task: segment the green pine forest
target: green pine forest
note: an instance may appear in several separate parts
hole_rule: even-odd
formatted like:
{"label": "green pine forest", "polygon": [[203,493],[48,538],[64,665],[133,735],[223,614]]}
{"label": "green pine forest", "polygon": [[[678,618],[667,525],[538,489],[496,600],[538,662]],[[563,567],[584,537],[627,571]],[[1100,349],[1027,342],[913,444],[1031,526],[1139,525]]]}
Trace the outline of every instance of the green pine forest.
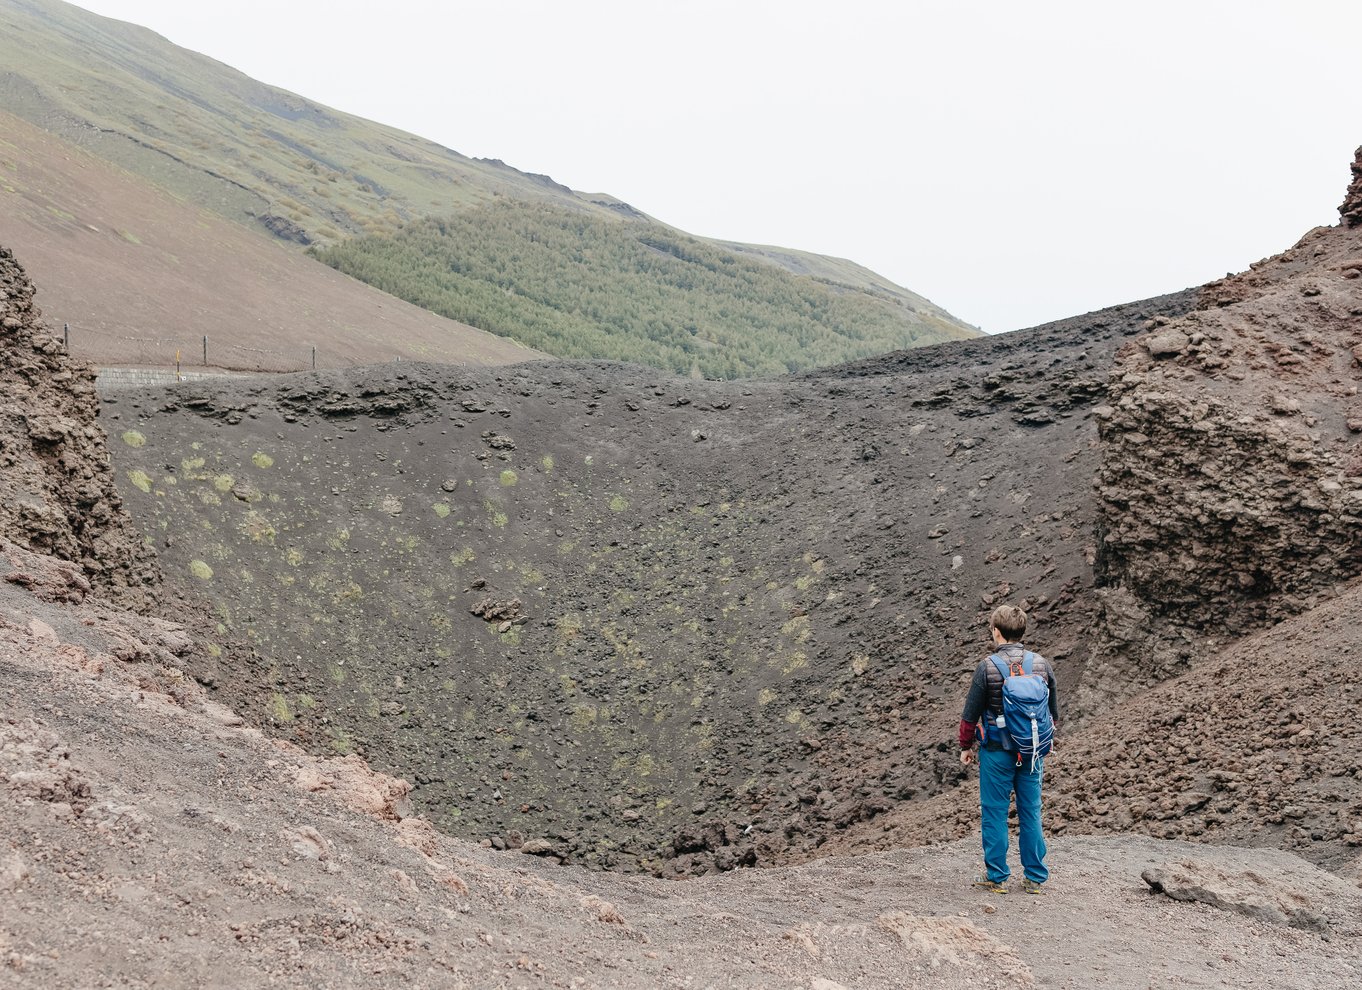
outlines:
{"label": "green pine forest", "polygon": [[681,374],[716,379],[797,372],[891,351],[970,335],[970,331],[934,312],[864,289],[791,273],[780,267],[736,255],[722,247],[650,221],[617,221],[550,205],[502,201],[448,218],[416,220],[392,234],[364,236],[313,251],[318,258],[336,269],[419,306],[562,358],[629,361]]}

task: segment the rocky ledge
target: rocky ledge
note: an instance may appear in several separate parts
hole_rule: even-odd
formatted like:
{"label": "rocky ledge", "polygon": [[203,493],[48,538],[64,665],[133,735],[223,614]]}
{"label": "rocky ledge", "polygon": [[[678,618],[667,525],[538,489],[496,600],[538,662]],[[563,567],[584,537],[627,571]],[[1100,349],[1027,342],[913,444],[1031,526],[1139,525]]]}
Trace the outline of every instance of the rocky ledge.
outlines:
{"label": "rocky ledge", "polygon": [[105,433],[96,422],[99,410],[92,368],[70,360],[59,338],[47,330],[33,301],[34,289],[10,250],[0,247],[0,536],[38,552],[79,564],[88,583],[137,608],[149,604],[159,579],[153,551],[145,545],[123,509],[107,454]]}
{"label": "rocky ledge", "polygon": [[1097,481],[1102,534],[1098,571],[1108,587],[1131,593],[1148,615],[1211,634],[1238,633],[1304,610],[1315,596],[1362,572],[1362,441],[1362,235],[1342,227],[1312,232],[1289,252],[1258,265],[1234,286],[1218,285],[1215,306],[1172,321],[1152,320],[1147,335],[1121,349],[1110,377],[1108,403],[1096,410],[1104,453]]}
{"label": "rocky ledge", "polygon": [[1352,167],[1352,181],[1344,201],[1339,210],[1341,216],[1344,223],[1351,226],[1362,224],[1362,147],[1358,147]]}

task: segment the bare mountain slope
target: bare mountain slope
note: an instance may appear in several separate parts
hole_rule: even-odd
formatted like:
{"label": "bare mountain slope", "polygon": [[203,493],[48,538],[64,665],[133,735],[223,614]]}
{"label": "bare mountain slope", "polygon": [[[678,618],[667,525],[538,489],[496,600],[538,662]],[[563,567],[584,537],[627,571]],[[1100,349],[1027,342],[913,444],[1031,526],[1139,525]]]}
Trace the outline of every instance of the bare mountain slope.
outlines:
{"label": "bare mountain slope", "polygon": [[217,61],[179,47],[146,28],[93,14],[60,0],[6,0],[0,7],[0,89],[7,109],[190,200],[235,217],[251,216],[280,236],[311,242],[487,201],[498,195],[523,200],[575,203],[582,210],[604,215],[616,212],[543,177],[525,174],[500,162],[472,159],[413,135],[343,113],[253,79]]}
{"label": "bare mountain slope", "polygon": [[[414,135],[334,110],[262,83],[134,25],[103,18],[58,0],[0,0],[0,107],[98,159],[135,174],[179,201],[271,237],[295,255],[308,245],[333,245],[360,234],[391,234],[421,220],[462,214],[496,203],[533,224],[538,211],[550,208],[622,235],[637,228],[683,236],[607,195],[578,193],[544,176],[522,172],[499,161],[472,159]],[[979,334],[927,300],[847,261],[778,250],[738,246],[761,264],[749,266],[754,276],[726,280],[721,296],[769,310],[777,331],[762,344],[808,368],[810,333],[832,354],[818,360],[827,363],[879,349]],[[447,313],[567,356],[636,358],[640,352],[599,342],[582,352],[582,326],[559,326],[580,300],[576,285],[556,286],[540,271],[529,299],[506,282],[503,268],[536,240],[533,234],[508,248],[481,244],[459,265],[466,297],[472,282],[487,290],[478,307],[449,306],[428,277],[404,297]],[[625,319],[593,322],[594,333],[657,343],[658,322],[677,315],[651,297],[675,280],[641,264],[615,264],[606,299],[632,292]],[[6,229],[0,231],[42,267],[36,248],[70,267],[61,284],[95,277],[140,287],[153,260],[134,252],[105,250],[90,274],[79,266],[88,259],[48,225],[38,225],[20,245]],[[109,294],[65,297],[70,322],[133,324],[144,337],[175,337],[187,331],[153,301],[163,296]],[[226,310],[243,298],[267,312],[285,283],[267,277],[305,264],[287,255],[254,280],[196,283],[191,295],[208,312]],[[380,332],[384,321],[361,312],[344,324],[349,337]],[[673,347],[709,359],[715,340],[692,340],[682,327]],[[29,160],[32,134],[16,129],[4,159]],[[210,251],[228,276],[249,274],[222,251]],[[838,311],[820,316],[811,331],[807,296]],[[674,355],[655,364],[688,372],[691,366]],[[550,347],[527,328],[547,321]],[[416,348],[430,360],[448,360],[443,349]],[[280,371],[308,366],[295,362],[257,366]],[[585,255],[597,254],[584,234],[575,246]],[[55,216],[69,218],[75,211],[58,199]],[[696,265],[678,277],[683,286],[704,268]],[[134,216],[119,230],[141,238]],[[296,333],[322,334],[306,317]],[[320,323],[336,322],[343,311],[322,311]],[[496,223],[478,212],[474,225],[488,229]],[[438,274],[446,264],[439,258],[426,260]],[[179,264],[192,265],[191,255],[174,252]],[[259,348],[258,342],[232,339],[241,348]],[[732,374],[716,363],[710,377]],[[702,240],[706,253],[728,256]],[[745,361],[739,369],[750,375],[757,366]],[[881,329],[866,338],[868,323]]]}
{"label": "bare mountain slope", "polygon": [[173,365],[178,350],[187,365],[202,362],[202,336],[209,337],[209,366],[280,371],[308,368],[316,346],[318,368],[418,359],[470,364],[506,364],[541,356],[513,342],[436,315],[354,281],[256,231],[232,223],[13,116],[0,111],[0,240],[20,252],[43,286],[43,305],[53,323],[72,323],[72,352],[102,364]]}

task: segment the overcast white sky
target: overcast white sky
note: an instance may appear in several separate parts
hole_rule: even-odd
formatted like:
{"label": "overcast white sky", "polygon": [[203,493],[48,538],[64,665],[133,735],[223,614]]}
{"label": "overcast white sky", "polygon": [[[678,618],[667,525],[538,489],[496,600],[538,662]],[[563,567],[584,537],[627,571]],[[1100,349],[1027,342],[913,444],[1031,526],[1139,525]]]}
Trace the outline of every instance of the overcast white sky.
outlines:
{"label": "overcast white sky", "polygon": [[498,158],[585,191],[613,193],[661,220],[700,235],[779,245],[852,258],[992,332],[1018,328],[1208,281],[1287,247],[1312,226],[1336,223],[1353,152],[1362,139],[1362,2],[1343,0],[1155,0],[1137,4],[1004,0],[915,2],[715,0],[450,0],[240,0],[214,4],[166,0],[80,0],[85,9],[138,23],[265,81],[339,109],[415,132],[468,155]]}

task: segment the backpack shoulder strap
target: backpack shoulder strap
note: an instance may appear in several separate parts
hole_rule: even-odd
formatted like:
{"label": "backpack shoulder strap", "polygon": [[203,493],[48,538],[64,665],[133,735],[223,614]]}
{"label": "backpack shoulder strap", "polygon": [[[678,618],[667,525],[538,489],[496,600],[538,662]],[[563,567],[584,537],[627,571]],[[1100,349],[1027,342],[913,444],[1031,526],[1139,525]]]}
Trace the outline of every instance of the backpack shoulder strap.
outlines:
{"label": "backpack shoulder strap", "polygon": [[1009,668],[1007,664],[999,655],[995,653],[989,657],[992,662],[999,672],[1004,682],[1011,676]]}
{"label": "backpack shoulder strap", "polygon": [[1036,655],[1029,651],[1023,651],[1022,668],[1025,675],[1032,675]]}

